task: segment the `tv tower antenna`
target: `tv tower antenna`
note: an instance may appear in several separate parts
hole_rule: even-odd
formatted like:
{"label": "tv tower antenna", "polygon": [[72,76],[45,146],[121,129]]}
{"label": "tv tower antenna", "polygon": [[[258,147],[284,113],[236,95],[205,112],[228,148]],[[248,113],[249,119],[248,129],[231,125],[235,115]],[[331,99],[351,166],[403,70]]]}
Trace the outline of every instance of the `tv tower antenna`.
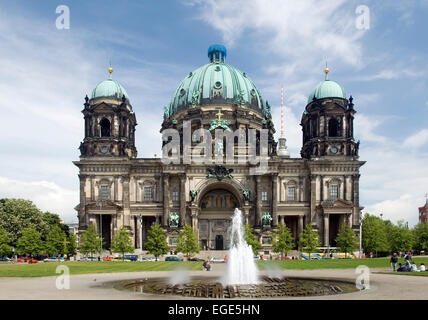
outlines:
{"label": "tv tower antenna", "polygon": [[285,134],[284,133],[284,89],[282,84],[281,86],[281,135],[279,139],[279,147],[278,154],[280,157],[289,158],[290,154],[288,150],[287,150]]}

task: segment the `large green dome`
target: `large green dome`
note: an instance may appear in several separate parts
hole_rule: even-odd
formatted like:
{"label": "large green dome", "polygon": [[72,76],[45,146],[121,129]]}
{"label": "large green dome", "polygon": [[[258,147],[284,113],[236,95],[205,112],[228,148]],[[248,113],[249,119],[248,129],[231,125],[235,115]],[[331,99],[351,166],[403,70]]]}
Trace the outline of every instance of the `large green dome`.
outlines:
{"label": "large green dome", "polygon": [[212,45],[207,52],[210,59],[209,63],[189,73],[181,82],[177,88],[172,98],[168,108],[169,116],[192,105],[215,104],[235,104],[239,105],[244,104],[260,112],[264,112],[265,104],[259,91],[250,78],[243,72],[228,64],[224,63],[226,55],[226,49],[220,45]]}
{"label": "large green dome", "polygon": [[93,89],[92,93],[91,98],[108,97],[114,97],[118,99],[122,99],[123,95],[125,98],[129,100],[128,93],[127,95],[126,91],[120,83],[110,78],[101,82]]}
{"label": "large green dome", "polygon": [[321,82],[320,82],[312,92],[309,97],[308,100],[308,104],[312,102],[313,100],[327,98],[339,98],[346,99],[346,93],[343,87],[338,83],[334,81],[330,80],[325,80]]}

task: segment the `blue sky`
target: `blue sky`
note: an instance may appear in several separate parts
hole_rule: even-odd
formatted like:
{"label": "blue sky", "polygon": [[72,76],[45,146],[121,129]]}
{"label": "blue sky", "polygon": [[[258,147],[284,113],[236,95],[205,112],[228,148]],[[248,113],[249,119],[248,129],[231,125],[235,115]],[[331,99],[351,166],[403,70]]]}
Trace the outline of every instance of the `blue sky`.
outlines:
{"label": "blue sky", "polygon": [[[83,137],[83,118],[81,113],[84,95],[91,93],[96,84],[106,78],[109,60],[114,68],[113,77],[126,88],[137,117],[136,141],[139,157],[151,157],[160,150],[160,128],[163,106],[167,105],[179,82],[190,72],[207,62],[207,47],[214,43],[223,43],[228,49],[227,62],[248,74],[273,107],[273,113],[278,131],[280,127],[280,86],[285,85],[287,143],[293,157],[299,157],[302,138],[299,122],[310,92],[323,78],[322,70],[327,59],[331,71],[328,78],[340,82],[353,97],[357,113],[355,121],[355,137],[361,140],[360,159],[368,161],[361,171],[361,203],[367,211],[395,221],[405,219],[411,226],[417,222],[417,207],[423,205],[428,188],[428,100],[427,27],[428,1],[357,1],[331,0],[322,2],[314,0],[294,1],[281,0],[261,1],[254,0],[216,1],[183,0],[179,1],[20,1],[0,4],[0,71],[1,112],[0,141],[2,152],[0,159],[0,197],[24,197],[32,200],[41,208],[59,213],[67,222],[77,219],[73,208],[78,202],[78,169],[70,162],[79,158],[78,147]],[[70,30],[58,30],[55,25],[58,5],[67,5],[70,9]],[[359,15],[355,9],[364,4],[370,11],[369,29],[358,29],[355,22]]]}

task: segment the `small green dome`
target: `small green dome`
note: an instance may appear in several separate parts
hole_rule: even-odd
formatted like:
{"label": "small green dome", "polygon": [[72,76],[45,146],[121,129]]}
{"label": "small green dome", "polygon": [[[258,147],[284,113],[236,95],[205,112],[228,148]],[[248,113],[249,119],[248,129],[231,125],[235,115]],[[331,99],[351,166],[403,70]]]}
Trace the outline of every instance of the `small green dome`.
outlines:
{"label": "small green dome", "polygon": [[218,103],[221,104],[244,104],[264,114],[266,106],[259,91],[251,79],[244,73],[230,65],[225,63],[226,49],[220,45],[212,45],[207,52],[210,59],[209,63],[189,73],[179,85],[176,90],[167,109],[169,116],[192,105],[198,105]]}
{"label": "small green dome", "polygon": [[115,80],[114,80],[110,78],[101,82],[93,89],[92,93],[91,98],[108,97],[114,97],[118,99],[122,99],[123,95],[125,98],[129,100],[128,94],[127,94],[125,89]]}
{"label": "small green dome", "polygon": [[330,80],[325,80],[321,82],[320,82],[312,92],[309,97],[308,100],[308,104],[312,102],[314,99],[333,98],[339,98],[346,99],[346,93],[343,87],[338,83],[334,81]]}

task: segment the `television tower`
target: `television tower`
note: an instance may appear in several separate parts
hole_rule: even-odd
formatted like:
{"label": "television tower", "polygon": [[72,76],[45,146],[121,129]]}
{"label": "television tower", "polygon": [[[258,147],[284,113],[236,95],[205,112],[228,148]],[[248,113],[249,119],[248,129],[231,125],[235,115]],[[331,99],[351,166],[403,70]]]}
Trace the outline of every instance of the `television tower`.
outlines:
{"label": "television tower", "polygon": [[282,84],[281,87],[281,135],[279,139],[279,146],[278,155],[281,157],[288,158],[290,157],[290,153],[287,149],[286,143],[286,139],[284,133],[284,89]]}

